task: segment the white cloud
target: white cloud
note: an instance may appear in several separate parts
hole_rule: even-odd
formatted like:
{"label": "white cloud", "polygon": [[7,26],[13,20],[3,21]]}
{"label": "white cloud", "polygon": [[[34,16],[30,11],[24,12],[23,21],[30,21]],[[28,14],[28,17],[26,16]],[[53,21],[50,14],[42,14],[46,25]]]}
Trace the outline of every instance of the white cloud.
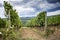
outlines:
{"label": "white cloud", "polygon": [[4,10],[3,7],[0,7],[0,16],[1,18],[5,18],[4,14]]}
{"label": "white cloud", "polygon": [[40,3],[40,7],[42,10],[46,10],[53,9],[57,7],[59,7],[59,3],[52,4],[47,2],[45,3]]}
{"label": "white cloud", "polygon": [[0,3],[3,4],[3,0],[0,0]]}
{"label": "white cloud", "polygon": [[5,1],[24,1],[22,0],[2,0]]}
{"label": "white cloud", "polygon": [[40,8],[46,8],[46,4],[40,4]]}
{"label": "white cloud", "polygon": [[47,11],[47,16],[57,15],[60,14],[60,10],[56,10],[58,11],[48,12]]}
{"label": "white cloud", "polygon": [[26,11],[26,12],[30,11],[35,12],[34,8],[26,8],[22,6],[14,6],[14,9],[16,9],[18,13]]}
{"label": "white cloud", "polygon": [[23,6],[27,7],[31,7],[35,6],[38,7],[38,6],[42,0],[32,0],[28,2],[27,0],[27,3]]}
{"label": "white cloud", "polygon": [[34,9],[32,8],[26,8],[22,6],[14,6],[15,9],[22,11],[29,10],[30,11],[34,11]]}
{"label": "white cloud", "polygon": [[22,0],[9,0],[12,1],[24,1]]}
{"label": "white cloud", "polygon": [[[28,16],[29,17],[29,16],[34,16],[29,14],[33,14],[31,12],[35,12],[34,8],[28,7],[27,8],[22,6],[14,6],[14,9],[16,9],[17,12],[18,12],[18,14],[21,17],[23,16],[23,17],[27,17]],[[29,15],[29,16],[28,15]]]}
{"label": "white cloud", "polygon": [[9,1],[7,2],[14,1],[24,1],[22,0],[0,0],[0,4],[1,2],[3,5],[3,1]]}

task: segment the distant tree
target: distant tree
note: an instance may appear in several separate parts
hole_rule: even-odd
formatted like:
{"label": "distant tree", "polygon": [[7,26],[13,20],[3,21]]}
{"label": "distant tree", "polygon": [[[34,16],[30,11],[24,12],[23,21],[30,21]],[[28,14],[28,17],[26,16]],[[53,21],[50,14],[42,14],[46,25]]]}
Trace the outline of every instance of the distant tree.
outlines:
{"label": "distant tree", "polygon": [[32,19],[27,21],[26,26],[31,27],[36,27],[37,25],[36,20],[37,22],[36,18],[32,18]]}

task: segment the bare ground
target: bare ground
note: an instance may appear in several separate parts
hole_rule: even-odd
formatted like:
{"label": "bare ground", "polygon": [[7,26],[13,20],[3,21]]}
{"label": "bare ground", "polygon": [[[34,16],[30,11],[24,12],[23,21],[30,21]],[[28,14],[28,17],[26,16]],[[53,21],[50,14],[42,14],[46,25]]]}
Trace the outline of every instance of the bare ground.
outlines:
{"label": "bare ground", "polygon": [[[31,38],[33,40],[60,40],[60,29],[55,32],[53,33],[55,34],[50,34],[52,35],[48,36],[48,38],[46,39],[42,37],[36,32],[33,32],[35,31],[31,28],[25,28],[25,27],[21,29],[22,33],[21,31],[22,37],[23,39],[27,39],[28,40],[27,38]],[[40,29],[38,31],[42,32],[40,30]],[[36,29],[35,28],[35,30],[36,30]]]}
{"label": "bare ground", "polygon": [[22,31],[21,35],[22,33],[22,38],[25,39],[29,38],[37,40],[46,40],[40,36],[40,35],[36,33],[30,28],[22,28],[21,31]]}

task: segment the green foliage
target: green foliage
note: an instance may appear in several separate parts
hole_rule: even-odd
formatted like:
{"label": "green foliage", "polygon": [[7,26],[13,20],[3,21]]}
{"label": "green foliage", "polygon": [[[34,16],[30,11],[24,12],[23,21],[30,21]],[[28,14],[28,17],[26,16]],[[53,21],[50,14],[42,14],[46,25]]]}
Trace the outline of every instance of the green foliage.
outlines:
{"label": "green foliage", "polygon": [[15,40],[16,36],[16,34],[14,30],[12,29],[2,28],[1,33],[2,31],[2,34],[3,40]]}
{"label": "green foliage", "polygon": [[[38,27],[46,25],[45,24],[45,18],[46,12],[45,11],[40,13],[34,18],[32,18],[32,19],[27,21],[26,26],[32,27],[36,27],[37,26]],[[60,25],[60,15],[56,15],[52,16],[47,16],[47,25],[56,25],[54,26],[59,25]]]}
{"label": "green foliage", "polygon": [[40,13],[36,16],[38,17],[32,18],[32,19],[28,21],[26,25],[32,27],[38,27],[46,25],[45,24],[45,18],[46,12],[45,11]]}
{"label": "green foliage", "polygon": [[[16,10],[13,9],[13,7],[7,2],[4,1],[5,16],[6,16],[6,20],[5,19],[2,19],[0,18],[0,32],[2,32],[2,37],[3,37],[3,40],[17,40],[18,39],[16,35],[17,35],[17,30],[16,29],[18,29],[19,27],[21,27],[21,21],[16,11]],[[9,12],[10,12],[10,21],[8,20],[9,19]],[[15,26],[13,27],[13,25]],[[11,25],[10,24],[11,23]],[[10,26],[9,25],[10,25]],[[11,26],[11,27],[10,27]],[[17,27],[17,28],[16,27]],[[16,28],[16,29],[15,29]]]}
{"label": "green foliage", "polygon": [[6,12],[5,15],[6,16],[8,17],[9,10],[13,8],[12,7],[9,3],[8,5],[8,2],[4,1],[4,8]]}
{"label": "green foliage", "polygon": [[6,26],[6,21],[0,18],[0,28],[5,28]]}
{"label": "green foliage", "polygon": [[36,25],[36,19],[34,18],[30,19],[32,20],[28,20],[28,23],[27,21],[26,26],[31,27],[35,27]]}
{"label": "green foliage", "polygon": [[35,17],[20,17],[20,18],[22,22],[22,26],[25,27],[27,25],[25,25],[27,21],[32,19],[33,18]]}
{"label": "green foliage", "polygon": [[10,14],[10,19],[11,25],[14,25],[16,27],[20,27],[21,25],[21,21],[19,17],[17,11],[16,13],[16,9],[15,11],[12,6],[7,2],[4,1],[4,7],[6,14],[5,12],[6,18],[7,16],[9,20],[9,12]]}
{"label": "green foliage", "polygon": [[18,15],[17,14],[16,10],[11,10],[10,14],[11,16],[10,15],[11,20],[11,24],[15,26],[20,27],[21,25],[21,21]]}
{"label": "green foliage", "polygon": [[40,24],[37,26],[44,26],[45,24],[45,18],[46,12],[44,11],[40,13],[39,13],[36,18],[37,18],[37,24]]}
{"label": "green foliage", "polygon": [[46,19],[48,20],[48,25],[56,25],[54,26],[60,25],[60,15],[55,15],[54,16],[50,16]]}

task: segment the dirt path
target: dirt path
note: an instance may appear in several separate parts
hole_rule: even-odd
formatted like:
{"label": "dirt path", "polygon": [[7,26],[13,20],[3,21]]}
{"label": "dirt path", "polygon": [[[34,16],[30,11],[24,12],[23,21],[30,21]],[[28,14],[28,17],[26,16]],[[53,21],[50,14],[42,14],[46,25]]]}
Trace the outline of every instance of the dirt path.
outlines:
{"label": "dirt path", "polygon": [[39,35],[32,30],[33,29],[27,28],[22,28],[22,38],[26,39],[29,38],[36,40],[46,40],[44,39]]}

